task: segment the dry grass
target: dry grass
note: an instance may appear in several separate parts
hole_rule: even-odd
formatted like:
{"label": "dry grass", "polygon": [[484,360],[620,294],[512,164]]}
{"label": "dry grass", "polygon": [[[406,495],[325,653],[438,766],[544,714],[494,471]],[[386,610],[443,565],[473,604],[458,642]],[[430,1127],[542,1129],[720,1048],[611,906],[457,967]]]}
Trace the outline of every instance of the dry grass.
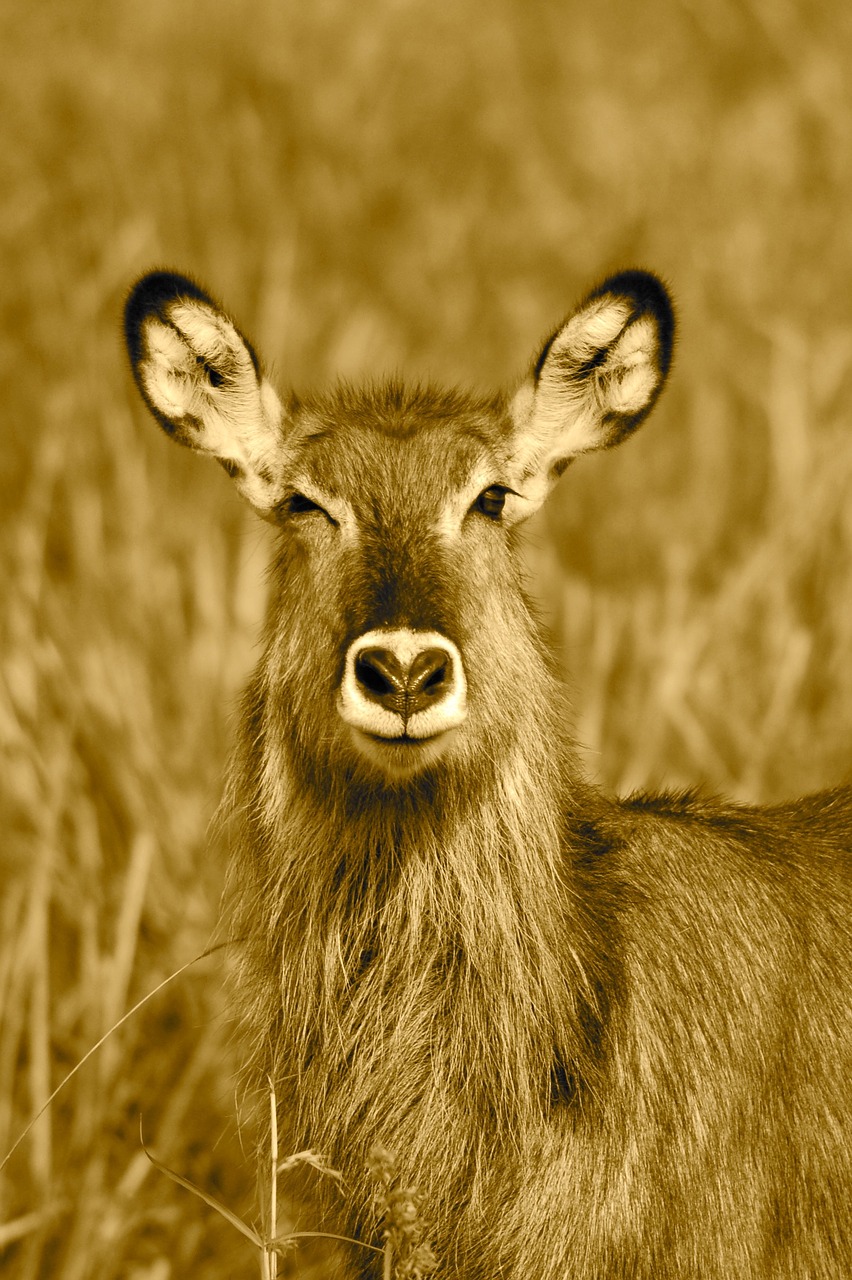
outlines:
{"label": "dry grass", "polygon": [[[0,15],[0,234],[4,264],[0,316],[4,432],[0,713],[3,842],[0,859],[0,1156],[64,1075],[136,999],[209,944],[215,925],[224,853],[208,833],[226,757],[230,708],[249,665],[261,605],[264,540],[219,476],[157,439],[131,392],[116,331],[123,292],[136,273],[158,262],[195,272],[221,292],[277,364],[281,382],[301,385],[395,368],[483,385],[515,375],[549,326],[600,273],[635,262],[662,271],[680,299],[681,345],[672,385],[649,427],[628,449],[572,468],[532,541],[537,576],[575,688],[576,726],[592,771],[611,787],[702,781],[745,798],[770,799],[841,780],[849,772],[852,713],[852,539],[850,398],[852,367],[850,14],[844,4],[718,0],[576,6],[553,0],[463,0],[452,7],[402,0],[361,3],[113,6],[93,0],[34,6],[11,0]],[[139,1146],[139,1119],[157,1156],[251,1219],[254,1175],[236,1130],[240,1112],[218,952],[169,985],[87,1062],[16,1149],[3,1174],[2,1272],[15,1280],[214,1279],[257,1271],[256,1251],[225,1222],[153,1169]]]}

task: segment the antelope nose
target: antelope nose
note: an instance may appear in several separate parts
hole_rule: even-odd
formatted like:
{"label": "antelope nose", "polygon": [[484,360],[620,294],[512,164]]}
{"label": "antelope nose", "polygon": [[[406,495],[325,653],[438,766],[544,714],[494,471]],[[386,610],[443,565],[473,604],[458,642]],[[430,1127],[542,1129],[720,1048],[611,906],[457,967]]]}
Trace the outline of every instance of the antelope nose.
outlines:
{"label": "antelope nose", "polygon": [[363,633],[348,647],[337,702],[338,713],[351,728],[374,739],[411,741],[431,739],[460,726],[467,717],[467,688],[462,655],[453,641],[438,631],[380,628]]}
{"label": "antelope nose", "polygon": [[452,656],[447,650],[431,647],[416,653],[408,663],[391,649],[377,646],[362,649],[355,660],[354,673],[360,692],[365,699],[401,716],[405,721],[443,699],[452,686]]}

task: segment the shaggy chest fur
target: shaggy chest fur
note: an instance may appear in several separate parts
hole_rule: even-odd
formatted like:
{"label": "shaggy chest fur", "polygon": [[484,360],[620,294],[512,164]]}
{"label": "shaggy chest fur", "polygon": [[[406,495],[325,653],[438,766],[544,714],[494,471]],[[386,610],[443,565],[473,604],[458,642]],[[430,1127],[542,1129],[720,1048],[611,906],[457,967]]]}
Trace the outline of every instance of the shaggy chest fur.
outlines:
{"label": "shaggy chest fur", "polygon": [[[238,864],[236,934],[248,939],[242,987],[258,1032],[258,1074],[275,1078],[291,1149],[313,1148],[343,1173],[351,1193],[340,1225],[367,1236],[377,1230],[375,1188],[367,1173],[367,1154],[377,1142],[394,1154],[403,1181],[423,1193],[423,1221],[436,1243],[455,1251],[495,1192],[509,1197],[530,1148],[551,1125],[554,1107],[567,1112],[599,1086],[606,1056],[606,992],[613,990],[617,951],[613,912],[603,903],[593,919],[583,910],[587,896],[578,880],[584,858],[593,874],[604,850],[590,823],[582,830],[564,815],[590,803],[561,784],[563,770],[518,756],[516,777],[525,777],[532,792],[501,784],[511,771],[467,783],[464,806],[450,774],[369,803],[332,805],[298,779],[270,825],[268,795],[248,807],[243,855]],[[264,791],[263,735],[253,732],[241,771]],[[328,1187],[320,1197],[320,1213],[340,1211],[340,1196]]]}

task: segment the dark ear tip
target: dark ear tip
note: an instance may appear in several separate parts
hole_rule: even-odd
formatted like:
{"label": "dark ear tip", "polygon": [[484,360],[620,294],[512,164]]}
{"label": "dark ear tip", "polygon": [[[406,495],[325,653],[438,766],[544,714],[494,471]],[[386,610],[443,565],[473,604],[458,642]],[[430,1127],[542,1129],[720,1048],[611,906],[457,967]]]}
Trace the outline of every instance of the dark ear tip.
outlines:
{"label": "dark ear tip", "polygon": [[165,270],[154,270],[139,279],[130,290],[124,307],[124,332],[132,363],[136,364],[141,355],[140,333],[144,319],[152,313],[162,313],[167,305],[179,298],[192,298],[216,306],[210,296],[191,279],[179,273]]}
{"label": "dark ear tip", "polygon": [[[638,319],[643,315],[650,313],[655,317],[659,337],[658,365],[664,379],[670,367],[675,335],[675,315],[671,297],[664,283],[654,274],[642,269],[628,269],[608,277],[585,298],[580,308],[607,294],[623,297],[630,302],[633,311],[632,320]],[[552,344],[561,329],[557,329],[544,345],[533,367],[533,378],[538,379]]]}
{"label": "dark ear tip", "polygon": [[659,360],[661,371],[665,376],[670,364],[675,334],[675,313],[670,293],[660,278],[653,273],[640,269],[629,269],[607,278],[589,297],[590,301],[607,293],[620,295],[629,299],[633,306],[636,318],[649,312],[655,316],[660,338]]}

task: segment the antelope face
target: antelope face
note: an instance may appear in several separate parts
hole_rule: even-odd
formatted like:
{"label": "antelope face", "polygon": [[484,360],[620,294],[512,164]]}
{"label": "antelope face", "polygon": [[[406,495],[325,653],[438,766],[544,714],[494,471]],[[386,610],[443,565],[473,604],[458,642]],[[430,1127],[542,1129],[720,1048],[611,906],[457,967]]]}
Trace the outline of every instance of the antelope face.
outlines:
{"label": "antelope face", "polygon": [[668,296],[655,277],[633,271],[604,282],[554,334],[516,395],[486,398],[391,383],[361,391],[341,388],[322,398],[289,401],[285,410],[246,340],[207,294],[180,276],[157,272],[138,282],[127,304],[126,333],[133,371],[146,403],[165,430],[180,442],[219,461],[254,508],[280,530],[265,654],[258,675],[266,733],[313,773],[356,773],[397,785],[446,759],[496,751],[525,722],[542,681],[543,658],[524,598],[516,549],[516,526],[541,504],[558,475],[576,454],[615,443],[639,424],[655,401],[669,367],[673,322]]}
{"label": "antelope face", "polygon": [[362,766],[397,780],[418,772],[470,738],[495,733],[501,715],[493,710],[504,683],[502,715],[516,698],[527,654],[529,624],[515,561],[506,460],[499,441],[510,425],[506,401],[478,403],[460,396],[386,386],[377,392],[340,392],[322,401],[301,403],[290,418],[299,441],[275,517],[280,530],[268,669],[286,673],[294,723],[313,727],[311,751],[354,755]]}

